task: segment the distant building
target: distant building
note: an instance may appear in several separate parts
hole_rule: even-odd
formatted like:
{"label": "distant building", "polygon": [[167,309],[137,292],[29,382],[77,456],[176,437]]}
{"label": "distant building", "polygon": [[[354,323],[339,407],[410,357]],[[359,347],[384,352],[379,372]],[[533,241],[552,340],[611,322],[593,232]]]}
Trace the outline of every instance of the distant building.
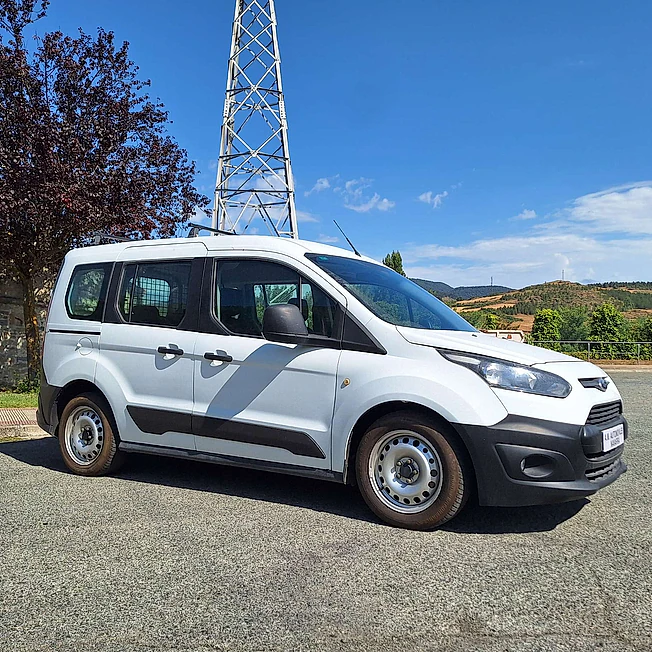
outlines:
{"label": "distant building", "polygon": [[[12,281],[0,280],[0,387],[12,387],[27,376],[27,362],[25,340],[22,290],[19,284]],[[43,326],[47,306],[44,302],[40,302],[40,318]]]}

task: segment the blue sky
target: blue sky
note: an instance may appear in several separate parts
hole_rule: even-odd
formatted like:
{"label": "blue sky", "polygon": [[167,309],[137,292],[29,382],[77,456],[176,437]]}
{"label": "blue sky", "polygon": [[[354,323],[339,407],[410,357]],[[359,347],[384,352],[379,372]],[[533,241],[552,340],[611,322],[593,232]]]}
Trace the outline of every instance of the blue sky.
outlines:
{"label": "blue sky", "polygon": [[[402,252],[408,274],[458,285],[495,283],[516,287],[559,278],[564,268],[566,280],[652,280],[652,3],[645,0],[618,3],[602,0],[530,2],[509,1],[397,0],[276,0],[290,143],[302,238],[342,243],[332,222],[336,218],[359,249],[378,259],[394,248]],[[233,0],[199,0],[184,3],[168,0],[52,0],[48,17],[39,24],[38,31],[106,28],[131,44],[131,56],[171,113],[173,134],[201,170],[196,183],[210,197],[213,191],[233,8]]]}

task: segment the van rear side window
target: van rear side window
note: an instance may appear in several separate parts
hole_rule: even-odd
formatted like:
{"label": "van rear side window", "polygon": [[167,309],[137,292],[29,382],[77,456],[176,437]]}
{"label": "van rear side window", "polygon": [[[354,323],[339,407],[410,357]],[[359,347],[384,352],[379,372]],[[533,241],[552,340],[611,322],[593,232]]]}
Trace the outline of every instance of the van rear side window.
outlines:
{"label": "van rear side window", "polygon": [[101,321],[112,263],[80,265],[74,269],[68,289],[65,303],[69,318],[93,321]]}
{"label": "van rear side window", "polygon": [[177,327],[185,315],[186,310],[191,267],[191,261],[171,261],[166,262],[131,264],[125,265],[118,300],[118,308],[125,321],[134,324]]}

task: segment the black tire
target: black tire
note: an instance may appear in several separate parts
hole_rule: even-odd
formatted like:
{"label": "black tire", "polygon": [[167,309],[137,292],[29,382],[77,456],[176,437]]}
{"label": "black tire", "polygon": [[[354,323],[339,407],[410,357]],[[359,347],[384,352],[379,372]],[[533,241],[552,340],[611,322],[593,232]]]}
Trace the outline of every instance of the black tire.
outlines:
{"label": "black tire", "polygon": [[[59,445],[63,459],[68,469],[77,475],[90,476],[100,476],[114,472],[123,464],[124,456],[118,449],[117,428],[110,408],[107,402],[101,395],[94,393],[84,393],[70,400],[64,409],[59,424]],[[92,434],[85,435],[89,440],[87,445],[82,445],[82,439],[73,435],[75,426],[79,429],[83,423],[88,424],[84,427]]]}
{"label": "black tire", "polygon": [[[442,424],[436,424],[419,412],[403,411],[386,415],[373,423],[362,438],[356,454],[356,472],[357,482],[365,502],[378,517],[390,525],[417,530],[430,530],[442,525],[456,516],[462,510],[468,499],[472,488],[472,471],[465,451],[452,432]],[[426,491],[411,495],[419,485],[421,490],[426,479],[431,481],[426,487]],[[400,475],[399,464],[411,475],[407,480]],[[403,480],[416,483],[413,485],[404,484]]]}

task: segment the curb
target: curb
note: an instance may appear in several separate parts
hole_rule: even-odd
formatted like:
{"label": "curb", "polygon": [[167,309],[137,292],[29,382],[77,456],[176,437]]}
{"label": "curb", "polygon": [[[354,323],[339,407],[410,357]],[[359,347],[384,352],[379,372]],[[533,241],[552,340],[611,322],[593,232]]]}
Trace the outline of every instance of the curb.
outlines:
{"label": "curb", "polygon": [[652,365],[598,365],[600,368],[607,372],[611,372],[624,371],[629,372],[648,373],[652,372]]}
{"label": "curb", "polygon": [[20,440],[26,440],[43,438],[50,436],[37,425],[4,425],[0,425],[0,444]]}

